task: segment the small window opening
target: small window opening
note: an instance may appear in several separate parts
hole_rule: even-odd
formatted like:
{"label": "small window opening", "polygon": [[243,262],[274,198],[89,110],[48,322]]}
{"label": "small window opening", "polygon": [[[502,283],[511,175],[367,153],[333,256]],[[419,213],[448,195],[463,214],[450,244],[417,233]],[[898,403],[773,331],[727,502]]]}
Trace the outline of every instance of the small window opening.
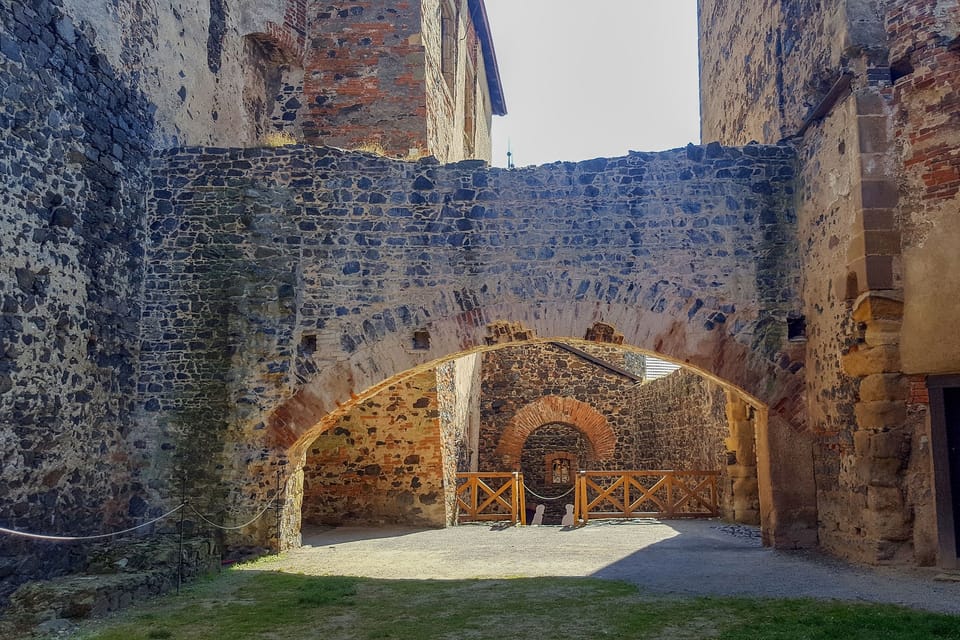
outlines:
{"label": "small window opening", "polygon": [[805,317],[801,315],[787,317],[788,340],[793,341],[800,341],[806,339],[806,330]]}
{"label": "small window opening", "polygon": [[430,335],[428,331],[424,330],[416,330],[413,335],[413,349],[418,350],[430,350]]}
{"label": "small window opening", "polygon": [[910,61],[909,56],[904,56],[904,57],[892,62],[890,66],[891,81],[894,83],[900,79],[914,73],[914,68]]}
{"label": "small window opening", "polygon": [[569,484],[571,480],[571,467],[570,460],[561,458],[553,460],[551,475],[551,482],[554,484]]}

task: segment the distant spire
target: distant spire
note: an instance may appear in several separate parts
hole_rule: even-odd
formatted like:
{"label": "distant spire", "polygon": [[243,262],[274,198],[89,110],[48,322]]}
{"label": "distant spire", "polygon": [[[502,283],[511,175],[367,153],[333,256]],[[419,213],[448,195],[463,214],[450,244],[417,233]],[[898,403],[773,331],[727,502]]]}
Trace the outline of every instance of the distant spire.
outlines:
{"label": "distant spire", "polygon": [[516,168],[515,167],[513,159],[513,154],[511,148],[511,143],[509,139],[508,140],[507,161],[507,168],[510,169]]}

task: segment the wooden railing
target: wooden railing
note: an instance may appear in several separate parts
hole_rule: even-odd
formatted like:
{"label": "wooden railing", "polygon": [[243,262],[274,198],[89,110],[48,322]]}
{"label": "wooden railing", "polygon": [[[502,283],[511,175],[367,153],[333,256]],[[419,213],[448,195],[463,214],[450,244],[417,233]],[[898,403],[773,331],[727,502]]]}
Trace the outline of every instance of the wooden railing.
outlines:
{"label": "wooden railing", "polygon": [[517,472],[483,472],[481,473],[458,473],[456,496],[460,522],[477,521],[508,521],[526,525],[525,500],[522,474]]}
{"label": "wooden railing", "polygon": [[719,516],[717,487],[718,471],[686,471],[657,470],[653,471],[581,471],[577,474],[575,497],[575,518],[584,524],[591,519],[609,518],[658,517],[670,518]]}

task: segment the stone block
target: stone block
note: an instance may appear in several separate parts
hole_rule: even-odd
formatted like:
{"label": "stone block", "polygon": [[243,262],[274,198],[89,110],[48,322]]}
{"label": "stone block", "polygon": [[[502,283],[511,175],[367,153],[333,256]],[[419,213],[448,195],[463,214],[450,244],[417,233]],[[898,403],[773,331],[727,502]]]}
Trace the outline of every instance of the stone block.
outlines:
{"label": "stone block", "polygon": [[891,230],[896,228],[896,213],[895,209],[886,208],[888,209],[866,209],[861,211],[859,215],[859,221],[864,231],[887,230]]}
{"label": "stone block", "polygon": [[899,487],[899,474],[903,465],[901,459],[888,457],[866,457],[858,461],[858,474],[863,485],[879,487]]}
{"label": "stone block", "polygon": [[898,373],[882,373],[868,375],[860,380],[859,394],[862,402],[880,402],[896,400],[904,400],[908,397],[910,390],[910,383],[908,378]]}
{"label": "stone block", "polygon": [[903,300],[891,295],[881,295],[873,293],[869,293],[862,296],[855,303],[852,316],[855,321],[868,323],[880,320],[900,320],[903,316]]}
{"label": "stone block", "polygon": [[888,179],[884,180],[864,180],[861,185],[862,208],[866,209],[887,208],[893,208],[897,206],[899,199],[898,184],[893,180]]}
{"label": "stone block", "polygon": [[860,151],[864,153],[880,153],[889,151],[892,145],[892,138],[889,118],[884,115],[870,115],[857,117]]}
{"label": "stone block", "polygon": [[912,535],[912,524],[910,520],[904,513],[889,511],[877,512],[869,510],[864,515],[864,524],[867,536],[881,540],[896,541],[905,541],[910,539]]}
{"label": "stone block", "polygon": [[851,256],[848,268],[857,275],[858,293],[862,293],[871,290],[886,290],[894,288],[892,256],[870,255],[859,257]]}
{"label": "stone block", "polygon": [[862,401],[856,404],[854,408],[857,423],[860,429],[882,429],[888,427],[902,426],[906,420],[906,403],[902,401]]}
{"label": "stone block", "polygon": [[895,512],[900,513],[904,507],[904,502],[902,493],[900,489],[896,487],[869,486],[867,489],[867,508],[873,512]]}
{"label": "stone block", "polygon": [[881,458],[888,458],[905,459],[909,454],[909,435],[905,429],[896,429],[871,434],[871,451],[872,455]]}
{"label": "stone block", "polygon": [[899,349],[892,345],[865,346],[861,345],[854,348],[841,358],[841,362],[844,372],[848,375],[856,377],[865,376],[873,374],[899,372],[901,367]]}

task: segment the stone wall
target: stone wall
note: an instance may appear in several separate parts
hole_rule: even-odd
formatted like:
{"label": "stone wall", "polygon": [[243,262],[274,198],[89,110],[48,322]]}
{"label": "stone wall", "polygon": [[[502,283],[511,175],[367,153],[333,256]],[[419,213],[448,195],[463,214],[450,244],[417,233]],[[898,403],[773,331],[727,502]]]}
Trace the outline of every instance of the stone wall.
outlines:
{"label": "stone wall", "polygon": [[647,469],[704,470],[720,470],[726,467],[725,440],[729,433],[726,416],[726,395],[721,387],[688,370],[680,370],[665,377],[652,381],[637,388],[633,398],[632,407],[635,413],[637,440],[636,468]]}
{"label": "stone wall", "polygon": [[[183,149],[159,158],[151,206],[150,284],[145,293],[142,434],[152,436],[152,504],[173,500],[172,480],[186,467],[206,490],[196,498],[243,517],[272,496],[276,468],[294,479],[306,445],[331,424],[346,403],[372,395],[386,381],[424,363],[486,344],[488,326],[500,317],[516,318],[543,335],[581,336],[598,320],[615,325],[627,342],[689,362],[744,388],[796,421],[794,373],[800,365],[786,351],[787,316],[795,310],[796,257],[792,245],[792,214],[785,198],[791,190],[793,157],[783,148],[751,145],[741,150],[714,146],[514,171],[489,169],[474,161],[440,167],[432,159],[409,164],[328,149],[296,147],[251,150]],[[266,528],[245,534],[269,539]]]}
{"label": "stone wall", "polygon": [[[135,453],[143,444],[130,437],[136,399],[139,343],[140,292],[144,282],[145,194],[149,186],[150,139],[154,131],[153,110],[140,91],[119,74],[91,42],[88,34],[54,2],[0,3],[0,175],[4,176],[0,199],[0,495],[0,522],[7,527],[40,533],[78,535],[100,533],[154,515],[139,496],[143,486],[137,472],[142,463]],[[5,536],[0,541],[0,599],[29,575],[54,575],[84,563],[84,547],[27,543]]]}
{"label": "stone wall", "polygon": [[322,434],[308,447],[304,473],[303,520],[305,524],[443,526],[447,520],[444,493],[444,469],[440,435],[436,372],[428,371],[389,387],[372,399],[357,405],[330,430]]}
{"label": "stone wall", "polygon": [[[695,373],[684,370],[644,384],[599,366],[551,343],[507,347],[484,355],[481,403],[480,471],[513,471],[517,462],[530,491],[551,498],[572,485],[572,478],[564,487],[553,482],[548,463],[559,453],[571,454],[572,473],[581,470],[727,470],[726,439],[729,433],[726,411],[727,399],[723,389]],[[505,460],[506,443],[521,414],[545,398],[574,399],[600,414],[616,443],[604,454],[596,449],[602,435],[588,422],[578,417],[585,415],[582,410],[565,412],[536,411],[542,417],[528,428],[523,427],[521,457],[513,463]],[[630,353],[617,346],[583,345],[584,350],[601,361],[623,368]],[[563,516],[563,504],[547,501],[547,518]],[[530,492],[528,504],[544,503]],[[725,476],[720,487],[733,489]],[[753,478],[756,483],[756,468],[753,460]]]}
{"label": "stone wall", "polygon": [[425,62],[421,31],[421,3],[417,1],[390,3],[362,1],[318,4],[311,5],[311,33],[305,55],[304,108],[302,128],[305,141],[350,149],[380,146],[388,155],[406,157],[411,149],[415,157],[426,154],[426,92],[424,88]]}
{"label": "stone wall", "polygon": [[[632,397],[636,381],[600,367],[556,346],[548,344],[532,344],[505,348],[483,355],[480,411],[481,417],[479,460],[479,471],[514,471],[504,467],[502,443],[504,434],[520,411],[542,397],[570,398],[584,403],[603,416],[617,438],[615,447],[609,456],[598,457],[589,440],[580,441],[575,438],[571,441],[571,451],[580,451],[577,468],[595,470],[637,468]],[[521,468],[533,478],[543,478],[543,462],[550,446],[569,439],[566,431],[558,432],[555,438],[542,437],[535,431],[525,437],[523,455],[527,459],[536,452],[541,462],[536,469]],[[622,348],[599,346],[588,347],[590,354],[612,364],[623,363]],[[540,442],[541,448],[532,453],[526,443],[531,438]],[[586,427],[582,424],[567,424],[566,427],[578,427],[582,436]]]}
{"label": "stone wall", "polygon": [[[805,343],[810,426],[819,436],[815,451],[821,543],[835,553],[869,562],[935,562],[928,424],[924,404],[907,404],[910,384],[905,375],[952,372],[960,368],[960,350],[948,325],[957,310],[941,293],[958,287],[956,240],[944,212],[956,211],[960,172],[955,151],[960,141],[956,119],[957,38],[958,2],[847,0],[811,10],[802,3],[772,2],[746,7],[710,2],[701,3],[702,66],[704,137],[730,144],[752,137],[768,143],[792,136],[799,152],[798,212],[804,301]],[[761,52],[749,50],[752,42],[765,42]],[[756,37],[744,40],[742,28]],[[790,31],[802,25],[792,42]]]}
{"label": "stone wall", "polygon": [[446,511],[451,520],[456,511],[456,495],[452,488],[456,486],[456,473],[476,471],[478,467],[481,358],[480,354],[472,354],[443,363],[437,367],[437,394],[442,444],[444,451],[444,479]]}

